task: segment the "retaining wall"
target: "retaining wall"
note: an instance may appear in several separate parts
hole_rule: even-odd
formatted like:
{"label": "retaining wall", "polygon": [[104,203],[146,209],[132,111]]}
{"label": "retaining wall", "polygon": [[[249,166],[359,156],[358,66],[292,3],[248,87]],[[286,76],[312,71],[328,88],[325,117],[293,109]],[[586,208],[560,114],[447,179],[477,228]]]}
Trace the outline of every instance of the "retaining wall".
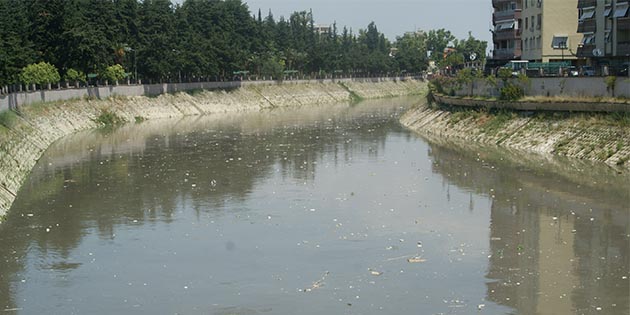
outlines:
{"label": "retaining wall", "polygon": [[[15,115],[13,122],[6,128],[0,124],[0,217],[8,211],[23,182],[29,174],[32,168],[50,144],[64,136],[79,131],[98,127],[97,118],[105,111],[111,112],[129,122],[141,119],[154,119],[195,115],[204,115],[285,107],[348,102],[352,93],[364,98],[371,98],[399,96],[423,93],[426,89],[426,82],[410,79],[402,80],[395,78],[365,79],[343,80],[343,84],[335,83],[331,80],[313,81],[291,81],[280,84],[267,81],[259,82],[243,82],[215,83],[203,85],[189,84],[102,87],[97,89],[95,96],[103,99],[83,99],[84,93],[91,93],[91,89],[36,92],[13,96],[17,98],[20,109],[20,116]],[[138,96],[138,93],[154,95],[164,92],[173,92],[179,89],[218,88],[233,88],[228,90],[198,91],[194,93],[163,94],[156,97]],[[60,98],[69,96],[79,99],[64,101]],[[59,98],[56,102],[38,103],[43,100],[52,101],[55,97]],[[104,98],[118,94],[120,97]],[[21,105],[31,101],[31,106]]]}
{"label": "retaining wall", "polygon": [[516,113],[490,114],[486,112],[470,111],[451,111],[423,105],[408,111],[401,119],[401,123],[411,129],[429,138],[451,139],[468,143],[474,142],[513,149],[519,152],[530,152],[559,155],[589,160],[600,161],[619,169],[630,169],[630,129],[621,122],[600,114],[583,113],[579,114],[560,113],[554,114],[540,114]]}
{"label": "retaining wall", "polygon": [[[525,87],[526,96],[543,96],[552,97],[556,96],[575,97],[591,97],[595,98],[608,97],[613,97],[612,90],[608,88],[605,77],[552,77],[548,78],[529,78],[529,83]],[[499,92],[497,88],[487,83],[485,79],[477,79],[473,84],[473,96],[498,96]],[[617,77],[615,84],[614,96],[621,97],[630,98],[630,78],[626,77]],[[470,84],[455,93],[459,96],[464,96],[470,94]]]}

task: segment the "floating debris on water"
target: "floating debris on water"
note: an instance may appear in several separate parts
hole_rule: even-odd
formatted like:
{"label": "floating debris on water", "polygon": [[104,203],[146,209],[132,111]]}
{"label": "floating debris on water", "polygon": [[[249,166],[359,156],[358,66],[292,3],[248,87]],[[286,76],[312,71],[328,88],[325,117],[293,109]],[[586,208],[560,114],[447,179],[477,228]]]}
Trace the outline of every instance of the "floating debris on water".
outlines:
{"label": "floating debris on water", "polygon": [[407,259],[408,262],[411,263],[421,263],[426,262],[426,259],[419,257],[415,256],[417,257],[412,257]]}
{"label": "floating debris on water", "polygon": [[316,281],[309,287],[301,290],[303,292],[311,292],[311,291],[322,287],[326,278],[329,274],[329,271],[326,271],[320,279]]}

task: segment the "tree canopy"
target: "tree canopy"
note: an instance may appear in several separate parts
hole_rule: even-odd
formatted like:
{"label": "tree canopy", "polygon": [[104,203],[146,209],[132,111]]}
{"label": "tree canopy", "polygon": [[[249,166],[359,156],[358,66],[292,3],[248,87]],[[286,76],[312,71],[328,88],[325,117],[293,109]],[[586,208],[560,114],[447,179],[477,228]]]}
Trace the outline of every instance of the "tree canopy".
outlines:
{"label": "tree canopy", "polygon": [[[357,32],[347,28],[338,29],[336,23],[327,28],[317,28],[312,11],[296,11],[288,17],[275,18],[271,11],[265,17],[262,12],[251,13],[246,3],[239,0],[186,0],[176,6],[169,0],[0,0],[0,85],[23,83],[20,76],[24,67],[42,62],[49,63],[57,69],[65,79],[78,73],[104,76],[110,67],[117,64],[134,76],[144,80],[158,81],[231,79],[235,73],[247,73],[257,76],[278,77],[284,72],[313,76],[336,73],[359,75],[376,75],[417,72],[426,69],[430,60],[442,62],[442,51],[451,45],[466,59],[472,52],[485,57],[485,43],[472,38],[459,41],[445,29],[403,34],[391,43],[373,22]],[[428,56],[427,51],[435,52]]]}

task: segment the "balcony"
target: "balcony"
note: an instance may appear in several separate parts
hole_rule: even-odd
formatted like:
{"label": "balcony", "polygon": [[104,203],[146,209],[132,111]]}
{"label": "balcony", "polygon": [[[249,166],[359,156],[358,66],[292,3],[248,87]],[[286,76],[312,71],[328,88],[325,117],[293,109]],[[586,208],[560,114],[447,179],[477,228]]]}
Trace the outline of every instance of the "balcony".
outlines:
{"label": "balcony", "polygon": [[596,20],[594,19],[590,19],[586,20],[580,21],[578,23],[578,27],[577,32],[580,33],[585,33],[596,32],[597,29],[596,24]]}
{"label": "balcony", "polygon": [[593,51],[596,47],[596,45],[594,44],[590,44],[588,45],[583,45],[578,47],[577,53],[577,57],[586,58],[595,56],[593,55]]}
{"label": "balcony", "polygon": [[500,4],[505,3],[510,3],[514,1],[512,0],[492,0],[492,4],[494,8],[498,7]]}
{"label": "balcony", "polygon": [[578,0],[578,6],[576,7],[580,8],[593,7],[597,5],[597,0]]}
{"label": "balcony", "polygon": [[505,30],[497,32],[494,33],[493,40],[494,42],[504,40],[512,40],[510,39],[518,40],[522,37],[520,37],[521,33],[520,30],[516,29],[511,29],[509,30]]}
{"label": "balcony", "polygon": [[508,60],[519,59],[521,55],[521,49],[512,48],[510,49],[497,49],[493,51],[493,59]]}
{"label": "balcony", "polygon": [[517,20],[521,18],[521,9],[516,9],[518,10],[497,11],[493,13],[493,23],[496,23],[497,21],[508,20]]}

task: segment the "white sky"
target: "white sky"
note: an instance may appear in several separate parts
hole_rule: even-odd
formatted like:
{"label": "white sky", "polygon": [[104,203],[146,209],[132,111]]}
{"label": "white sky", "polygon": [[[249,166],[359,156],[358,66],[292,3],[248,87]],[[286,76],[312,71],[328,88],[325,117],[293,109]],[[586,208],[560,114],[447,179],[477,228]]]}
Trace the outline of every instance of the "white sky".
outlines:
{"label": "white sky", "polygon": [[[292,12],[312,9],[316,24],[331,24],[336,21],[340,31],[345,25],[353,29],[355,33],[361,28],[365,29],[371,21],[375,22],[379,30],[392,40],[408,31],[437,29],[444,28],[451,31],[458,38],[466,38],[469,30],[478,39],[487,41],[491,46],[491,35],[492,9],[491,0],[241,0],[247,3],[251,12],[255,15],[261,8],[263,17],[271,10],[277,21],[281,15],[287,19]],[[176,3],[183,0],[175,0]]]}

